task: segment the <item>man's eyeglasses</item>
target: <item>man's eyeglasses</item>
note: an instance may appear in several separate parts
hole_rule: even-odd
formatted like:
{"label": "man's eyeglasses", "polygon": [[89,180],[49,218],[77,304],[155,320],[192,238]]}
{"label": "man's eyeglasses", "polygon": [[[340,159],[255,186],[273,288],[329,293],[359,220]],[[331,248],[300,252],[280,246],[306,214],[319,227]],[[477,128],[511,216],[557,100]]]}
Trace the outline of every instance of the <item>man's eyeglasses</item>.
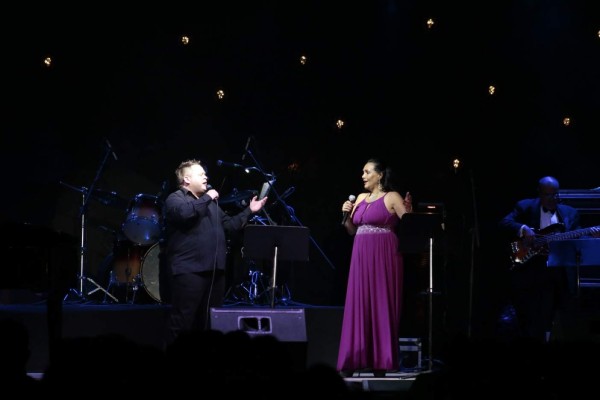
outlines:
{"label": "man's eyeglasses", "polygon": [[549,198],[560,198],[560,194],[558,192],[556,193],[544,193],[539,196],[545,198],[551,199]]}

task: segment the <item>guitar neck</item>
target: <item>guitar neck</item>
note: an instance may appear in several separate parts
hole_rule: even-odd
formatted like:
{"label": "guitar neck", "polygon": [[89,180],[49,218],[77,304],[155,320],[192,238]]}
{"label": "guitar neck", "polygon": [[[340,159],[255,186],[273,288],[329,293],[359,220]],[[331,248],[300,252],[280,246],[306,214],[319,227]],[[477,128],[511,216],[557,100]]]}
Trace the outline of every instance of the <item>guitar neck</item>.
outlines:
{"label": "guitar neck", "polygon": [[546,243],[547,242],[561,240],[573,239],[581,237],[592,233],[594,228],[595,229],[599,227],[594,227],[590,228],[585,228],[556,234],[550,235],[544,237]]}

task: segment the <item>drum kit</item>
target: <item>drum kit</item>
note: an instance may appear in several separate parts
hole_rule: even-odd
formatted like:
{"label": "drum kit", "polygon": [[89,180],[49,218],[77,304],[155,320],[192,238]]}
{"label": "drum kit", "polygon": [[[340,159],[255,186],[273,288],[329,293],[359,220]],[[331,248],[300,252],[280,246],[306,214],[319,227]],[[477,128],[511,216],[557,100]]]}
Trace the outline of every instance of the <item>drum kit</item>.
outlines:
{"label": "drum kit", "polygon": [[[118,233],[110,229],[105,229],[115,234],[113,249],[105,261],[104,268],[109,270],[109,275],[106,289],[89,277],[84,275],[83,270],[84,260],[82,264],[79,279],[81,283],[80,290],[71,289],[81,298],[85,300],[87,296],[99,291],[104,292],[104,303],[110,300],[117,302],[133,303],[150,299],[154,302],[163,302],[159,289],[159,276],[160,242],[163,230],[162,201],[159,196],[141,193],[136,195],[129,201],[125,200],[115,192],[96,189],[91,191],[85,187],[79,187],[60,182],[64,185],[83,194],[85,198],[90,198],[104,205],[126,210],[125,218],[120,227]],[[82,250],[87,248],[85,229],[85,221],[82,225]],[[95,288],[87,293],[83,290],[83,280],[93,284]],[[147,296],[138,297],[141,288]]]}
{"label": "drum kit", "polygon": [[161,303],[159,275],[160,246],[163,230],[162,201],[155,195],[141,193],[134,196],[127,207],[125,219],[120,228],[121,235],[116,236],[112,257],[112,265],[107,291],[127,303],[139,302],[138,294],[142,288],[152,301]]}
{"label": "drum kit", "polygon": [[[100,267],[99,275],[102,281],[107,285],[106,289],[82,273],[80,278],[94,284],[97,287],[86,295],[99,291],[105,292],[103,302],[144,303],[148,301],[162,303],[166,301],[161,294],[160,286],[161,276],[161,247],[164,227],[163,218],[163,200],[161,196],[142,193],[137,194],[129,201],[125,200],[115,192],[95,189],[88,196],[103,205],[126,210],[124,219],[117,231],[106,229],[114,234],[113,248]],[[247,206],[250,199],[258,192],[251,190],[235,190],[231,193],[221,197],[219,204],[228,207],[235,207],[239,208]],[[74,186],[61,182],[68,187],[87,195],[88,188]],[[86,296],[85,292],[81,294],[82,298]]]}

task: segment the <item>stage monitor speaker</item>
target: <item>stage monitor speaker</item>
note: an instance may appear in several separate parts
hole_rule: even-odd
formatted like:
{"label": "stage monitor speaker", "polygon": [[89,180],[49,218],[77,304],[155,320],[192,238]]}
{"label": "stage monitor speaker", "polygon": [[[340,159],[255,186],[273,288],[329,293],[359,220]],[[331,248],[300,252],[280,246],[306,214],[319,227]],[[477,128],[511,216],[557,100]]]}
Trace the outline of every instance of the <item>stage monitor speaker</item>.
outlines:
{"label": "stage monitor speaker", "polygon": [[307,338],[304,309],[272,309],[252,308],[211,308],[211,328],[218,331],[227,332],[236,330],[240,330],[247,333],[251,336],[262,335],[272,335],[279,340],[285,342],[306,342]]}
{"label": "stage monitor speaker", "polygon": [[292,369],[298,372],[305,370],[307,363],[307,338],[304,309],[270,309],[250,307],[252,308],[211,308],[211,328],[225,333],[238,330],[246,332],[250,337],[257,338],[262,336],[271,335],[281,342],[289,355]]}

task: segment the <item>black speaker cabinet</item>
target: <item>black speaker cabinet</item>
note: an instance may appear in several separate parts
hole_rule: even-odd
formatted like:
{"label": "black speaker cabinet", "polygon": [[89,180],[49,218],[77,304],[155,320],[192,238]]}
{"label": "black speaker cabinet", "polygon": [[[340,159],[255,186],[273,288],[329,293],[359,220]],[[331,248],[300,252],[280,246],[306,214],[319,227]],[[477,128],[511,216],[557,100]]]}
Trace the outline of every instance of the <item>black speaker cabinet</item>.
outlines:
{"label": "black speaker cabinet", "polygon": [[219,331],[226,332],[237,330],[242,330],[252,336],[259,335],[272,335],[281,341],[288,342],[306,342],[307,338],[304,309],[275,309],[255,308],[251,307],[249,308],[211,308],[211,328]]}
{"label": "black speaker cabinet", "polygon": [[289,354],[293,370],[302,371],[307,367],[307,336],[304,309],[270,309],[249,307],[251,308],[211,308],[211,328],[225,333],[237,330],[244,331],[254,338],[264,335],[271,335],[278,339]]}

